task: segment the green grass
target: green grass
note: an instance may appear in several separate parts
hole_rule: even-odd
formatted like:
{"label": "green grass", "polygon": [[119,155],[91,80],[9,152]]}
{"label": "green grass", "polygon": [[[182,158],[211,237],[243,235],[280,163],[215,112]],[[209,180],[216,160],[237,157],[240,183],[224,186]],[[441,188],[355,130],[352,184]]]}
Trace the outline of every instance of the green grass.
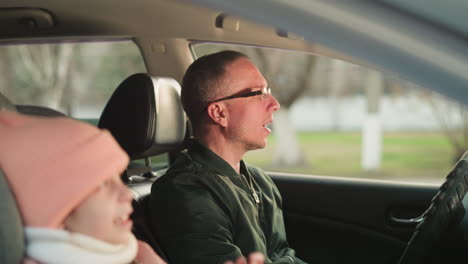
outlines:
{"label": "green grass", "polygon": [[291,167],[277,166],[273,161],[276,139],[273,134],[269,139],[267,148],[247,153],[245,159],[249,163],[260,167],[266,170],[322,175],[368,178],[416,181],[442,181],[450,171],[454,164],[454,152],[447,138],[440,133],[412,132],[405,133],[399,132],[385,132],[383,137],[382,156],[381,168],[375,171],[364,171],[361,167],[361,134],[357,132],[305,132],[297,134],[297,138],[305,159],[305,164]]}

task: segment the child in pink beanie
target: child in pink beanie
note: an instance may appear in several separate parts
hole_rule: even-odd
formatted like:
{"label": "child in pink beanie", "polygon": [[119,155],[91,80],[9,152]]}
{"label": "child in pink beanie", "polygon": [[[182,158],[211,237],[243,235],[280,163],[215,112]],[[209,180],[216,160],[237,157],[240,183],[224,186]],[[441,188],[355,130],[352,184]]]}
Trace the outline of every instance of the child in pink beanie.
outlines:
{"label": "child in pink beanie", "polygon": [[68,118],[45,118],[31,117],[7,111],[0,111],[0,168],[5,175],[15,197],[25,226],[26,244],[26,263],[165,263],[146,243],[137,240],[131,232],[132,222],[129,217],[132,212],[132,194],[120,179],[120,175],[127,165],[129,158],[119,146],[109,132]]}

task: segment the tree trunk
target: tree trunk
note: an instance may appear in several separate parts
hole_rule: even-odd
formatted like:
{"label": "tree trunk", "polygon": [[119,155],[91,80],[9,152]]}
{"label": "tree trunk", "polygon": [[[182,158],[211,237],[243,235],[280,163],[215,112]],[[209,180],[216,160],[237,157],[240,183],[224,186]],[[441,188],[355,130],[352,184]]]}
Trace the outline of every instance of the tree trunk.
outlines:
{"label": "tree trunk", "polygon": [[276,144],[272,167],[282,167],[303,166],[305,165],[305,161],[303,153],[298,143],[295,131],[290,121],[289,113],[289,109],[284,108],[280,108],[275,114],[274,131],[276,139]]}
{"label": "tree trunk", "polygon": [[60,106],[64,92],[68,84],[70,71],[70,67],[73,56],[73,51],[72,44],[66,44],[58,46],[45,45],[29,47],[29,46],[18,46],[18,53],[24,68],[23,74],[27,76],[32,86],[37,88],[36,90],[41,92],[41,96],[30,103],[38,104],[50,107],[57,110]]}
{"label": "tree trunk", "polygon": [[367,78],[366,89],[368,103],[367,108],[367,115],[363,125],[362,136],[362,142],[361,165],[364,170],[375,170],[379,169],[381,165],[382,147],[382,130],[379,110],[380,98],[383,88],[382,76],[378,71],[369,70]]}
{"label": "tree trunk", "polygon": [[[305,166],[305,160],[301,149],[296,138],[296,132],[289,117],[289,110],[291,106],[305,91],[311,87],[311,83],[314,78],[313,74],[317,60],[315,56],[305,56],[302,54],[298,54],[287,52],[281,50],[265,49],[249,49],[249,55],[258,66],[272,88],[273,94],[281,105],[280,110],[274,113],[274,132],[277,139],[277,144],[274,151],[273,158],[274,166],[290,167],[297,166]],[[299,63],[300,66],[296,68],[291,68]]]}
{"label": "tree trunk", "polygon": [[10,100],[14,103],[15,99],[15,92],[13,80],[13,73],[9,64],[9,59],[8,52],[7,48],[0,47],[0,77],[1,75],[0,82],[0,91]]}
{"label": "tree trunk", "polygon": [[329,79],[331,93],[330,94],[332,107],[331,108],[331,113],[332,131],[338,131],[340,128],[340,122],[342,93],[345,88],[347,76],[347,65],[344,61],[338,60],[332,60],[331,67],[332,65],[332,74],[330,74],[330,81]]}
{"label": "tree trunk", "polygon": [[[55,75],[55,83],[54,92],[55,94],[53,102],[57,105],[53,108],[58,109],[61,104],[64,100],[64,95],[66,95],[66,90],[71,93],[69,85],[70,77],[69,78],[70,73],[71,65],[73,57],[73,50],[71,44],[65,45],[61,45],[58,51],[56,64]],[[67,116],[71,114],[71,105],[65,105],[66,112]]]}

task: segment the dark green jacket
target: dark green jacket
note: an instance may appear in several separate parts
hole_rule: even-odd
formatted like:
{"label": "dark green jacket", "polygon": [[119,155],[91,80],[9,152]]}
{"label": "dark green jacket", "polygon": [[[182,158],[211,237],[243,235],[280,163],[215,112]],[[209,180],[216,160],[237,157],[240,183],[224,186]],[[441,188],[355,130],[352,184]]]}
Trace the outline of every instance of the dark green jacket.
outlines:
{"label": "dark green jacket", "polygon": [[282,213],[282,202],[280,194],[272,179],[258,169],[248,166],[241,162],[241,171],[240,175],[225,161],[213,152],[195,141],[189,143],[188,151],[180,155],[166,174],[155,182],[152,187],[150,202],[151,227],[161,245],[171,264],[222,263],[227,260],[233,260],[242,255],[246,256],[252,252],[262,252],[266,257],[265,263],[305,263],[296,257],[294,250],[290,249],[287,242]]}

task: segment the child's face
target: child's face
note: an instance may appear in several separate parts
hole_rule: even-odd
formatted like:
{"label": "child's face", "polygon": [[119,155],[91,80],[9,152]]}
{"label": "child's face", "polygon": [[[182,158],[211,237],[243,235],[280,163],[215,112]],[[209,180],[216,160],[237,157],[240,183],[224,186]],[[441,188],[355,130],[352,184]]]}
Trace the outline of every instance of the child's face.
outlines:
{"label": "child's face", "polygon": [[77,207],[65,220],[65,229],[71,231],[87,235],[112,244],[127,244],[132,226],[132,222],[129,217],[133,210],[131,205],[132,197],[132,193],[123,183],[118,175],[108,179],[102,184]]}

